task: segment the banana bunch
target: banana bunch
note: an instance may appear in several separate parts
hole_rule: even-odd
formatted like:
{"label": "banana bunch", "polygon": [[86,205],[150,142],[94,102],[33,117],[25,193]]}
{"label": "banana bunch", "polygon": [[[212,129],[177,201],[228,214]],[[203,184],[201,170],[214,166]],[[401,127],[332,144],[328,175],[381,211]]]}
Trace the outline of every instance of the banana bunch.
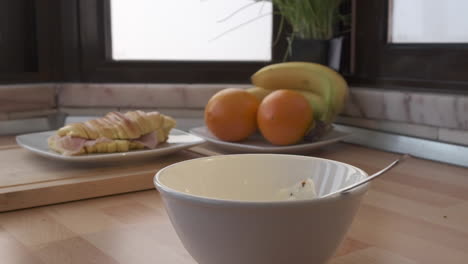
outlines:
{"label": "banana bunch", "polygon": [[331,124],[343,108],[348,92],[348,87],[346,82],[340,74],[328,67],[316,63],[300,62],[287,62],[269,65],[258,70],[250,79],[255,87],[246,90],[261,100],[274,90],[285,89],[290,89],[300,93],[308,100],[313,110],[315,121],[320,121],[325,124]]}

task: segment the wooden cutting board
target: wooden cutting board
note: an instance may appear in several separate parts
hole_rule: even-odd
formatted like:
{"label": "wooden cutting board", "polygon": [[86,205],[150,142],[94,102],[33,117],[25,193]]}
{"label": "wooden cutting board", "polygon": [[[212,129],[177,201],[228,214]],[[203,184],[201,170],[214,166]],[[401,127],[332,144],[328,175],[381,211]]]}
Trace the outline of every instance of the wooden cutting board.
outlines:
{"label": "wooden cutting board", "polygon": [[153,177],[158,170],[173,163],[199,157],[202,155],[189,151],[182,151],[168,156],[130,162],[83,164],[66,163],[43,158],[17,146],[10,138],[0,137],[0,185],[0,212],[17,209],[89,198],[154,188]]}

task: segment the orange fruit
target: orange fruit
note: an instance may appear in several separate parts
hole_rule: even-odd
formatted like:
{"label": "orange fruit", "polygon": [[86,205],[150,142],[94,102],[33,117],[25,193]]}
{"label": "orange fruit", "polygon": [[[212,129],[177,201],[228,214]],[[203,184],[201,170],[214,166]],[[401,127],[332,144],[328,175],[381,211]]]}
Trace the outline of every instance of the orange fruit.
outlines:
{"label": "orange fruit", "polygon": [[263,137],[271,143],[277,145],[289,145],[297,143],[302,140],[313,121],[313,113],[310,105],[303,95],[291,90],[276,90],[264,98],[259,107],[257,114],[257,119],[258,127]]}
{"label": "orange fruit", "polygon": [[240,141],[245,139],[257,130],[257,124],[256,120],[258,107],[260,103],[256,97],[250,93],[242,89],[236,88],[228,88],[220,91],[210,98],[205,108],[204,115],[205,123],[211,133],[220,139],[226,141]]}

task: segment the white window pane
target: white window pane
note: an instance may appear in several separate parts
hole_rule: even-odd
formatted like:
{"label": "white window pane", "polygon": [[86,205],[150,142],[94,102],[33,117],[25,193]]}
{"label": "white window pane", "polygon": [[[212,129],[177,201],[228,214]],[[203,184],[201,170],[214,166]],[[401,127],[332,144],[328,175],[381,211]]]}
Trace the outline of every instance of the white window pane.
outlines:
{"label": "white window pane", "polygon": [[[163,60],[196,61],[271,61],[272,31],[272,3],[256,3],[239,10],[239,9],[255,1],[252,0],[129,0],[111,0],[111,11],[112,55],[114,60]],[[236,10],[240,11],[230,17]],[[228,31],[236,27],[236,30]]]}
{"label": "white window pane", "polygon": [[389,20],[389,42],[400,43],[459,43],[468,42],[468,0],[391,0]]}

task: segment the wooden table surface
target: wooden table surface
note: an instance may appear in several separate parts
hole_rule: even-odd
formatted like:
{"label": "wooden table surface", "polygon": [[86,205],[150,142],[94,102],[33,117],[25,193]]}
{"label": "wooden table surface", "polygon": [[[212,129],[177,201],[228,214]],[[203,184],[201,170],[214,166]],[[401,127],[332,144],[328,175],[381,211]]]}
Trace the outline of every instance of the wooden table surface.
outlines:
{"label": "wooden table surface", "polygon": [[0,137],[0,212],[31,207],[98,197],[135,191],[154,189],[153,177],[159,169],[179,161],[200,157],[202,155],[192,152],[186,151],[171,155],[156,158],[152,157],[140,158],[136,160],[123,160],[103,162],[67,162],[54,160],[39,156],[17,145],[11,137]]}
{"label": "wooden table surface", "polygon": [[[177,263],[184,264],[195,263],[180,243],[165,212],[159,194],[154,190],[149,190],[27,209],[0,213],[0,263],[24,264],[113,263],[130,264],[147,263]],[[365,197],[354,222],[340,248],[330,263],[335,264],[468,264],[468,169],[412,158],[371,184],[371,188]],[[341,143],[320,150],[310,154],[353,164],[372,174],[393,160],[399,155]]]}

